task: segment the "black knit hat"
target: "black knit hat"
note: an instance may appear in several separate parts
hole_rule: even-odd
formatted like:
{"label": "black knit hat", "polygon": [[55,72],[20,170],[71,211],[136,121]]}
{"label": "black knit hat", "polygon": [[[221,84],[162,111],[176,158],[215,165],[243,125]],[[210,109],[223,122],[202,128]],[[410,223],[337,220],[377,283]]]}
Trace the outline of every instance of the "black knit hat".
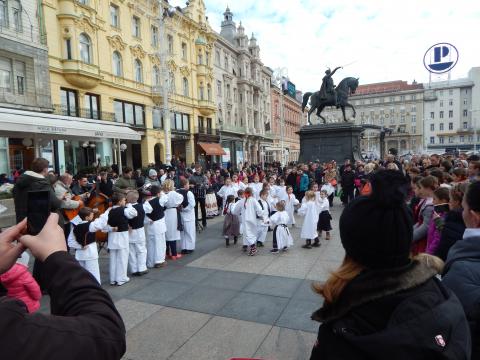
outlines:
{"label": "black knit hat", "polygon": [[361,196],[350,203],[343,212],[340,218],[340,236],[347,255],[365,267],[372,269],[383,269],[399,267],[408,265],[413,234],[413,221],[411,213],[407,207],[405,201],[408,185],[408,181],[400,171],[390,170],[382,170],[372,175],[370,179],[372,187],[372,194],[368,196]]}

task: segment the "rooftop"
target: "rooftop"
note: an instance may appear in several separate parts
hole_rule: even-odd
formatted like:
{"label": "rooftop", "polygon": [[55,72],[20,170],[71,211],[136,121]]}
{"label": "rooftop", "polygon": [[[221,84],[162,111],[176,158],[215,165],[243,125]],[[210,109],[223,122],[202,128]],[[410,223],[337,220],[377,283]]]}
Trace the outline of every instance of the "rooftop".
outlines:
{"label": "rooftop", "polygon": [[412,90],[423,89],[423,85],[415,82],[409,85],[407,81],[397,80],[395,81],[376,83],[361,85],[358,87],[354,96],[368,95],[373,94],[389,93],[396,92]]}

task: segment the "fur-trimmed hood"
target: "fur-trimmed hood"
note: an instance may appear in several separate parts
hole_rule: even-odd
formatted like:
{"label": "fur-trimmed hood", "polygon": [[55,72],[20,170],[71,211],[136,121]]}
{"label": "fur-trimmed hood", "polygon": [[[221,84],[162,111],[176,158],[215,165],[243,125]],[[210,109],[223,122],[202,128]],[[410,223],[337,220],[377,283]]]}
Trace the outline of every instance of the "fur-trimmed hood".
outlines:
{"label": "fur-trimmed hood", "polygon": [[364,271],[347,285],[344,289],[336,302],[331,304],[325,303],[323,307],[312,314],[312,319],[319,322],[328,322],[339,318],[345,315],[354,308],[375,300],[407,290],[423,284],[437,274],[437,269],[430,266],[426,262],[418,260],[414,260],[408,265],[401,268],[378,271]]}

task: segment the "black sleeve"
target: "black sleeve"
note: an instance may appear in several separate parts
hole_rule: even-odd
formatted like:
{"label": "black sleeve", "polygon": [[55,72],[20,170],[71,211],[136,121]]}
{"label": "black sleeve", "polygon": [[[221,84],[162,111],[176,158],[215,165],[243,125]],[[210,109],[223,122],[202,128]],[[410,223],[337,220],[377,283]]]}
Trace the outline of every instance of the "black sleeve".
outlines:
{"label": "black sleeve", "polygon": [[125,328],[122,320],[107,292],[101,288],[91,274],[84,270],[67,252],[57,252],[48,257],[44,263],[45,284],[51,298],[51,315],[37,313],[33,314],[28,314],[23,303],[12,300],[4,300],[0,302],[0,328],[2,332],[0,339],[0,347],[2,351],[2,359],[12,359],[21,360],[26,359],[47,360],[76,359],[81,360],[120,359],[126,350],[125,333]]}

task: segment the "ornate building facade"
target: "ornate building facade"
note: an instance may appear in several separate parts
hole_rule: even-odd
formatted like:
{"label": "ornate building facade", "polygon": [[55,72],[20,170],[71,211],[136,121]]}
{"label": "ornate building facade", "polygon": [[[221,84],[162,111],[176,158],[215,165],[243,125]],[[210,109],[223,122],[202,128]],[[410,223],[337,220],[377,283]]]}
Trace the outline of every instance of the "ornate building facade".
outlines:
{"label": "ornate building facade", "polygon": [[[43,0],[43,6],[49,50],[50,73],[53,105],[57,113],[84,121],[106,121],[127,127],[141,136],[139,140],[118,137],[117,142],[107,138],[99,140],[80,139],[59,144],[61,157],[66,169],[77,172],[79,165],[88,166],[100,159],[101,166],[116,163],[135,167],[165,161],[164,114],[170,114],[169,122],[172,154],[190,163],[206,155],[201,147],[197,147],[198,142],[218,143],[215,127],[216,109],[214,99],[212,51],[216,36],[207,23],[204,0],[190,0],[185,8],[170,9],[167,0],[113,0],[109,1],[89,0]],[[168,112],[164,109],[163,88],[168,82]]]}
{"label": "ornate building facade", "polygon": [[249,38],[245,33],[245,29],[241,23],[237,26],[233,19],[233,14],[227,6],[221,26],[220,33],[214,47],[214,70],[216,97],[218,112],[218,126],[220,130],[222,146],[227,154],[222,160],[227,163],[237,166],[247,161],[258,164],[265,161],[266,150],[273,145],[273,140],[271,120],[271,98],[270,89],[272,70],[265,66],[260,57],[260,48],[254,35]]}

